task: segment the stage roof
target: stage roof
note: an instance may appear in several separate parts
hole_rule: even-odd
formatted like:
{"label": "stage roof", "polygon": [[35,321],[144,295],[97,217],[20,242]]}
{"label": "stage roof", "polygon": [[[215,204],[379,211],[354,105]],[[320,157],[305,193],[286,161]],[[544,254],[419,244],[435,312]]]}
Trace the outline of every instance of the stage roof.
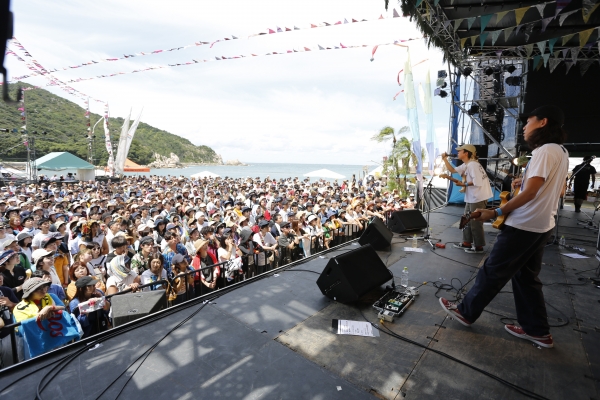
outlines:
{"label": "stage roof", "polygon": [[94,165],[87,162],[67,152],[52,152],[36,160],[35,162],[38,169],[53,170],[55,171],[71,169],[95,169]]}
{"label": "stage roof", "polygon": [[449,60],[457,66],[468,56],[479,55],[526,58],[534,60],[534,68],[541,64],[555,68],[559,64],[564,61],[575,64],[580,63],[580,68],[588,68],[595,61],[599,61],[599,36],[600,16],[598,0],[519,1],[429,0],[401,0],[403,13],[410,16],[430,39],[431,44],[442,49]]}

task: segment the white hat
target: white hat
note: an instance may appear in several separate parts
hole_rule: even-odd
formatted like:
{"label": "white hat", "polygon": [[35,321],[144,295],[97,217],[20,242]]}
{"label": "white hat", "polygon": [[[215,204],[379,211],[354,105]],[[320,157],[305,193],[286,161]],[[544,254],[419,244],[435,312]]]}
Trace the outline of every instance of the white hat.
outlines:
{"label": "white hat", "polygon": [[36,249],[32,254],[32,259],[34,264],[38,264],[36,263],[42,258],[53,253],[52,251],[48,251],[44,249]]}
{"label": "white hat", "polygon": [[309,223],[314,220],[318,218],[315,214],[310,214],[308,217],[307,222],[309,222]]}

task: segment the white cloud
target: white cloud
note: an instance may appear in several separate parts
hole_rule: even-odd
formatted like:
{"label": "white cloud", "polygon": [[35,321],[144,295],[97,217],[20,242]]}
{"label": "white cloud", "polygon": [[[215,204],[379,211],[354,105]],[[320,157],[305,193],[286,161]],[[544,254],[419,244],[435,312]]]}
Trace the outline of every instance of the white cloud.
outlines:
{"label": "white cloud", "polygon": [[[365,48],[306,52],[203,63],[75,83],[73,87],[93,97],[109,102],[112,116],[125,116],[133,106],[135,114],[144,106],[143,121],[189,139],[194,143],[211,146],[226,159],[238,159],[250,162],[320,162],[358,164],[381,159],[390,145],[373,143],[369,138],[386,124],[398,128],[407,124],[402,94],[393,102],[392,98],[400,89],[395,79],[406,58],[406,49],[395,46],[381,46],[370,63],[372,45]],[[422,36],[407,18],[377,20],[380,13],[391,18],[391,10],[385,13],[382,2],[328,1],[309,0],[299,3],[278,0],[213,2],[203,1],[111,1],[84,3],[72,0],[55,3],[38,0],[12,4],[16,19],[15,35],[45,68],[67,66],[94,59],[167,48],[237,35],[240,39],[168,53],[94,65],[90,67],[58,72],[56,76],[63,80],[129,71],[156,65],[254,53],[281,52],[305,47],[374,44]],[[429,67],[435,80],[437,70],[445,68],[440,51],[427,49],[422,39],[410,43],[412,63],[428,58],[428,62],[414,69],[415,82],[423,81]],[[445,149],[449,107],[447,99],[436,97],[434,101],[435,127],[440,149]],[[310,23],[335,22],[345,19],[369,19],[365,22],[249,38],[248,34],[279,28],[307,27]],[[7,60],[12,77],[30,72],[10,56]],[[57,88],[49,88],[53,92],[81,104],[81,100],[70,96]],[[47,81],[39,76],[27,82],[43,86]],[[92,102],[92,112],[102,113],[102,104]],[[420,114],[421,129],[425,127],[424,115]]]}

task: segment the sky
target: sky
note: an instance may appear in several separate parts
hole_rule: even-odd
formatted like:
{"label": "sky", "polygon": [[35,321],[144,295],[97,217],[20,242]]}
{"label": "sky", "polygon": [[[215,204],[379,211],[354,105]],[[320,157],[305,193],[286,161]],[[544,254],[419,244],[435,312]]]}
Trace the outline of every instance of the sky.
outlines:
{"label": "sky", "polygon": [[[198,41],[213,42],[233,35],[240,39],[156,54],[52,73],[64,81],[183,62],[255,54],[260,56],[203,63],[72,83],[74,88],[102,102],[89,102],[92,113],[103,114],[105,101],[109,104],[111,117],[126,117],[132,108],[135,117],[143,107],[142,121],[188,139],[194,144],[211,146],[225,161],[237,159],[243,162],[354,164],[373,164],[389,153],[390,143],[375,143],[370,138],[386,125],[398,129],[407,125],[404,94],[394,97],[405,86],[399,86],[396,79],[407,58],[407,49],[399,46],[380,46],[370,62],[373,45],[423,36],[408,18],[391,18],[394,6],[400,14],[399,5],[392,1],[386,13],[383,0],[320,1],[256,0],[218,2],[199,0],[82,2],[71,0],[56,2],[29,0],[11,2],[15,16],[15,37],[45,69],[66,67],[96,59],[184,46]],[[440,51],[434,48],[428,49],[423,39],[407,42],[413,64],[428,59],[413,69],[415,85],[423,83],[429,70],[434,86],[438,70],[447,68]],[[440,151],[446,151],[450,99],[434,96],[433,101],[434,125]],[[42,87],[83,106],[84,101],[56,87],[46,87],[46,77],[33,77],[24,81]],[[10,54],[5,63],[9,71],[9,78],[29,74],[29,69]],[[309,29],[309,25],[353,19],[365,22]],[[252,34],[294,26],[302,30],[248,38]],[[342,45],[370,45],[354,49],[315,51],[318,47],[332,47]],[[268,53],[304,48],[314,49],[309,52],[264,56]],[[418,99],[421,136],[424,144],[426,121]]]}

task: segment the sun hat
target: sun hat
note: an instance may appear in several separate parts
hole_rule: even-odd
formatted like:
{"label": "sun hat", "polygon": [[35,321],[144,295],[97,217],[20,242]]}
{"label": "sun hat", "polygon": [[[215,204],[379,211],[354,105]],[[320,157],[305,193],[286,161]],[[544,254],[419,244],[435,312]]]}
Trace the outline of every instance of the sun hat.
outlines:
{"label": "sun hat", "polygon": [[199,239],[194,242],[194,247],[196,250],[197,253],[204,245],[208,244],[208,240],[204,239]]}
{"label": "sun hat", "polygon": [[87,286],[94,285],[99,281],[93,277],[88,275],[89,276],[84,276],[80,278],[75,282],[75,286],[78,288],[82,288]]}
{"label": "sun hat", "polygon": [[27,298],[34,292],[39,288],[46,285],[50,286],[51,282],[38,277],[34,277],[25,281],[22,286],[23,292],[23,298]]}
{"label": "sun hat", "polygon": [[0,255],[0,265],[2,265],[15,254],[16,254],[16,252],[12,250],[4,250]]}
{"label": "sun hat", "polygon": [[52,254],[54,253],[41,248],[36,250],[32,253],[32,259],[34,264],[37,264],[38,261],[44,257],[48,255]]}

